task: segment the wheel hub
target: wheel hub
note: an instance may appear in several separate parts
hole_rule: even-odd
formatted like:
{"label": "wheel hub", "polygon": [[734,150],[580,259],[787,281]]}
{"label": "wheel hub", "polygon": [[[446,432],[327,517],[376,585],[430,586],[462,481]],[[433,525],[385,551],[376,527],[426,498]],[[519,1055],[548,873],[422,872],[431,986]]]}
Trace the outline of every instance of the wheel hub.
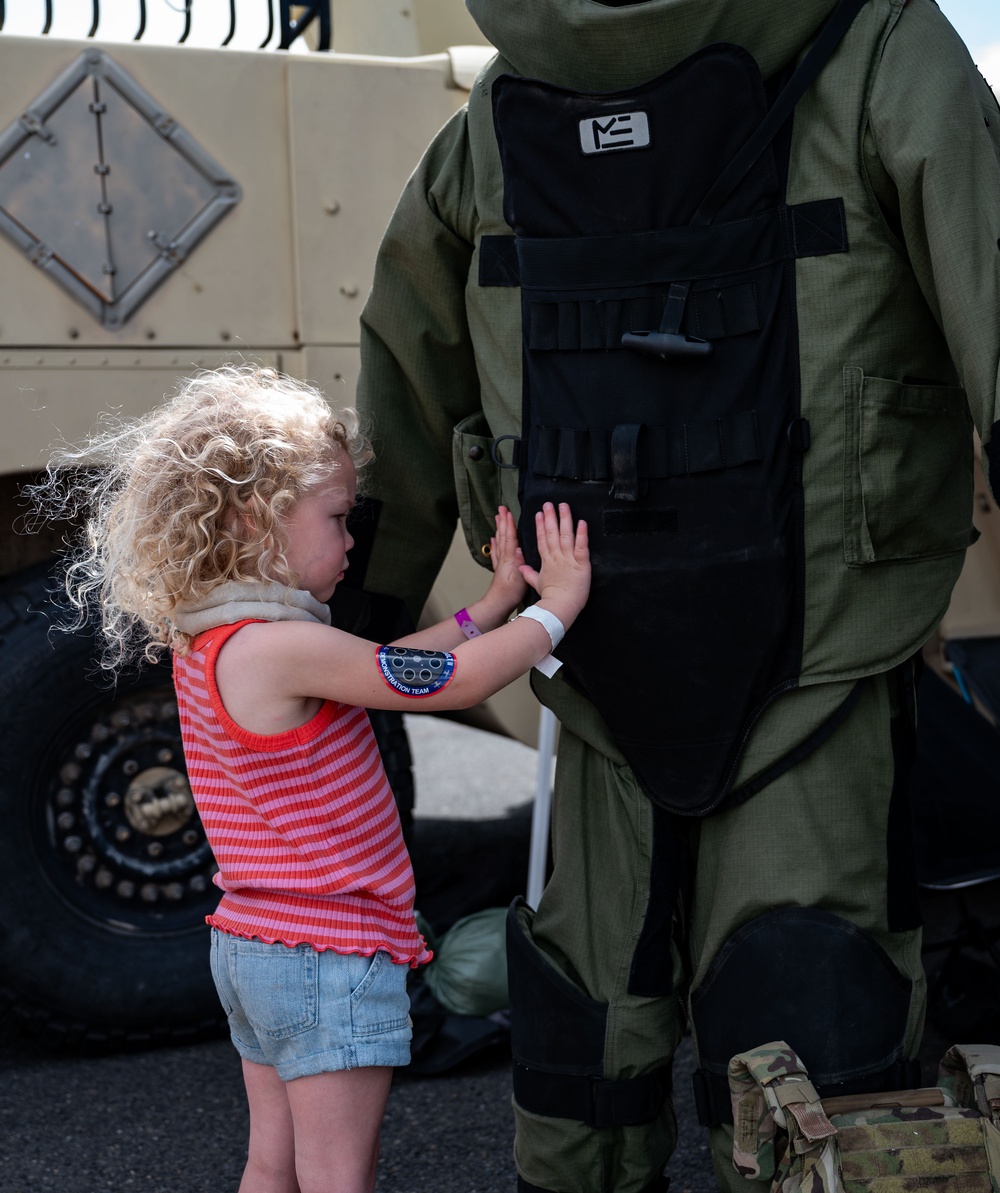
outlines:
{"label": "wheel hub", "polygon": [[182,929],[197,923],[214,908],[218,895],[210,881],[217,868],[196,810],[183,764],[176,705],[171,688],[138,690],[98,709],[91,718],[81,721],[55,764],[45,810],[43,853],[51,876],[77,908],[103,921],[158,932]]}
{"label": "wheel hub", "polygon": [[169,767],[157,766],[145,770],[130,783],[125,796],[125,814],[132,827],[139,832],[156,837],[166,836],[184,827],[192,818],[195,808],[187,778],[182,772]]}

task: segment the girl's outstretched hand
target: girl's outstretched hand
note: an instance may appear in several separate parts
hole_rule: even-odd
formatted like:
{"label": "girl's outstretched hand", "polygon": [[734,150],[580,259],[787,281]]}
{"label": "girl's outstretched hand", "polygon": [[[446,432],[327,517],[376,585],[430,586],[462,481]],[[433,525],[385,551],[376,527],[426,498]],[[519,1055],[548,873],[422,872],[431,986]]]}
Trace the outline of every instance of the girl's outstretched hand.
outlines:
{"label": "girl's outstretched hand", "polygon": [[582,609],[589,595],[591,572],[587,523],[581,519],[574,528],[569,504],[560,503],[558,513],[552,503],[547,501],[535,517],[537,543],[541,562],[540,570],[536,571],[526,564],[519,565],[525,580],[539,593],[540,600],[568,626]]}
{"label": "girl's outstretched hand", "polygon": [[507,507],[501,505],[495,518],[495,534],[491,538],[491,563],[494,575],[486,599],[505,609],[504,615],[522,602],[527,590],[527,584],[521,572],[524,562],[523,554],[518,542],[516,526],[513,516]]}

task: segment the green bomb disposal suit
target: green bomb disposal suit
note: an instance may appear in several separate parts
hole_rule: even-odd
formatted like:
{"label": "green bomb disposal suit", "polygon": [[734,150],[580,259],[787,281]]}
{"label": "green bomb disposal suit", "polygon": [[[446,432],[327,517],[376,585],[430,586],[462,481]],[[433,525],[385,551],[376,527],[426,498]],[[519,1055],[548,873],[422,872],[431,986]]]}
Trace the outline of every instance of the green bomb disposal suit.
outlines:
{"label": "green bomb disposal suit", "polygon": [[[363,322],[360,403],[375,419],[378,521],[365,584],[420,611],[460,516],[470,551],[481,564],[498,503],[516,511],[527,556],[533,559],[532,514],[544,500],[566,500],[591,527],[595,578],[590,602],[558,651],[566,664],[552,680],[533,674],[536,693],[562,721],[553,818],[554,872],[537,909],[512,907],[508,935],[519,1189],[524,1193],[639,1193],[658,1190],[675,1137],[669,1063],[689,1014],[699,1057],[695,1091],[724,1189],[746,1185],[729,1164],[728,1058],[778,1037],[790,1041],[824,1095],[912,1084],[925,1003],[905,779],[913,743],[913,657],[941,619],[970,541],[974,419],[994,494],[1000,469],[997,402],[1000,349],[1000,108],[932,0],[857,1],[825,66],[765,137],[768,111],[780,112],[835,6],[830,1],[700,0],[467,0],[498,55],[475,83],[468,106],[441,131],[408,184],[384,240]],[[731,164],[756,134],[762,141],[737,170]]]}

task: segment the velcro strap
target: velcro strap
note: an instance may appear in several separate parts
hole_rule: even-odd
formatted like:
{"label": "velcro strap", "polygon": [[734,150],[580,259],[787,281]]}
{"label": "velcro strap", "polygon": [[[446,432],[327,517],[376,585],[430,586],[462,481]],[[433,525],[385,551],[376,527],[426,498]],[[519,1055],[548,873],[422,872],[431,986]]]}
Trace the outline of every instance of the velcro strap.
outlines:
{"label": "velcro strap", "polygon": [[518,287],[519,283],[519,274],[516,241],[513,235],[482,236],[480,243],[478,281],[480,286]]}
{"label": "velcro strap", "polygon": [[643,424],[620,424],[614,428],[611,441],[612,484],[610,494],[613,499],[636,502],[640,494],[640,485],[638,467],[638,443]]}
{"label": "velcro strap", "polygon": [[518,1106],[528,1112],[548,1117],[565,1118],[598,1128],[633,1125],[650,1122],[657,1116],[671,1089],[671,1072],[669,1066],[640,1077],[613,1080],[566,1074],[544,1073],[515,1062],[513,1066],[513,1093]]}
{"label": "velcro strap", "polygon": [[790,1081],[778,1084],[774,1084],[771,1088],[779,1105],[784,1107],[800,1103],[819,1102],[819,1096],[811,1081],[805,1081]]}
{"label": "velcro strap", "polygon": [[[623,429],[536,427],[533,470],[536,475],[557,479],[580,481],[614,480],[616,485],[628,473],[627,456],[634,441],[637,476],[639,480],[680,476],[735,467],[761,460],[756,411],[750,410],[692,423],[655,426],[643,425],[641,437]],[[623,455],[618,468],[614,466],[615,453],[614,436],[620,432],[619,447]]]}

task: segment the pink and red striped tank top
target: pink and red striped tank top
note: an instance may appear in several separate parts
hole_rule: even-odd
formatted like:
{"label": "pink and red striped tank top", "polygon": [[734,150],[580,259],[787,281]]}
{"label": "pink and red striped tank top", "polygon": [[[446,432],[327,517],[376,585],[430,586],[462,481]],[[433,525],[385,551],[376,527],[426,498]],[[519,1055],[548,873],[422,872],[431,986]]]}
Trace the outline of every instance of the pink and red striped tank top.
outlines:
{"label": "pink and red striped tank top", "polygon": [[304,726],[267,737],[243,730],[226,713],[215,682],[216,661],[223,644],[249,621],[213,628],[194,638],[189,655],[174,657],[174,675],[188,775],[196,804],[220,870],[213,880],[225,893],[209,923],[229,934],[292,946],[304,942],[319,950],[365,954],[385,949],[396,962],[418,965],[431,957],[416,927],[413,912],[414,882],[394,800],[365,709],[328,701]]}

